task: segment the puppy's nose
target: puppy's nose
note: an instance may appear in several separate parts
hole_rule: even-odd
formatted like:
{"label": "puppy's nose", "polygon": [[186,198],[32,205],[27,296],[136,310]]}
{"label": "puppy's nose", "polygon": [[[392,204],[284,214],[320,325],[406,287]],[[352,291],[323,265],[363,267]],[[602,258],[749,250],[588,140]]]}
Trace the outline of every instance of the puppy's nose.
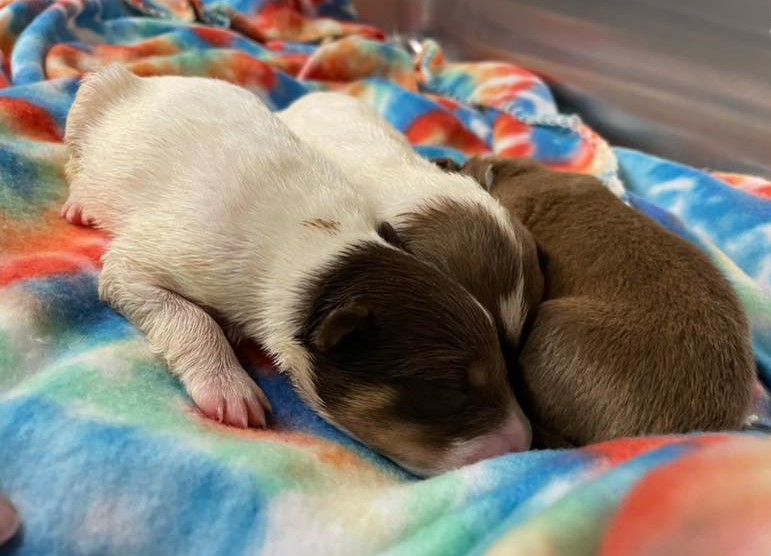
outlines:
{"label": "puppy's nose", "polygon": [[531,426],[525,417],[512,410],[499,428],[470,442],[469,449],[464,460],[464,464],[469,464],[513,452],[521,452],[526,451],[530,448],[532,437]]}

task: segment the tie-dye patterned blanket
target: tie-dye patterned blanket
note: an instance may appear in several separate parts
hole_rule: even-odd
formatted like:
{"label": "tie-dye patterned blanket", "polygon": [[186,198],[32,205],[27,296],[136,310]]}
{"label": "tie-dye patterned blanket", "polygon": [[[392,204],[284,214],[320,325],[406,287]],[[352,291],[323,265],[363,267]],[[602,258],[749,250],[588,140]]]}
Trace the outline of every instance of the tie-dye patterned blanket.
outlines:
{"label": "tie-dye patterned blanket", "polygon": [[246,86],[278,110],[311,88],[337,88],[367,100],[405,134],[425,156],[463,156],[494,151],[507,156],[532,156],[555,167],[593,173],[631,204],[703,247],[731,280],[751,315],[759,372],[771,383],[771,184],[759,178],[699,171],[629,150],[613,149],[576,118],[559,114],[549,91],[533,74],[507,64],[447,63],[438,44],[428,41],[414,54],[388,41],[378,29],[356,22],[351,6],[344,0],[230,0],[199,3],[185,0],[0,0],[0,490],[16,503],[24,521],[23,533],[0,553],[35,555],[430,555],[604,556],[771,554],[771,440],[745,433],[622,440],[572,451],[534,452],[498,458],[429,480],[416,480],[325,424],[300,403],[286,383],[256,349],[244,349],[241,357],[274,403],[273,424],[269,431],[239,431],[203,419],[133,327],[97,300],[96,282],[106,238],[93,230],[68,226],[57,215],[64,196],[62,135],[67,111],[83,73],[118,60],[139,74],[186,74],[221,78]]}

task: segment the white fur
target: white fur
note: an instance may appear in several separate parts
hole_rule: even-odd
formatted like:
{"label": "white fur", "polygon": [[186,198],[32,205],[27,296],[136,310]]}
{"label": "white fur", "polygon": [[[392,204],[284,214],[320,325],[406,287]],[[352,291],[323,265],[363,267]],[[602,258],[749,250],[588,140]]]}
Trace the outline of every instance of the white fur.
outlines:
{"label": "white fur", "polygon": [[[364,240],[386,244],[377,234],[375,214],[337,168],[297,139],[253,94],[239,87],[216,80],[174,77],[138,78],[116,65],[88,79],[82,86],[68,119],[66,136],[70,157],[67,167],[71,193],[64,211],[82,206],[83,217],[116,236],[104,260],[99,294],[146,333],[154,350],[162,354],[202,410],[233,425],[262,420],[252,415],[268,402],[240,366],[220,327],[201,307],[211,307],[243,330],[245,336],[261,342],[290,376],[307,402],[324,415],[324,408],[313,387],[309,354],[295,339],[299,298],[305,280],[316,276],[347,247]],[[336,233],[302,225],[303,220],[332,219],[340,224]]]}
{"label": "white fur", "polygon": [[[391,223],[398,228],[407,216],[425,207],[440,205],[442,199],[450,199],[464,205],[480,207],[492,215],[504,231],[511,237],[512,245],[522,253],[523,249],[521,239],[512,227],[508,211],[479,186],[473,178],[461,174],[444,172],[415,152],[405,137],[368,106],[353,97],[338,93],[318,92],[303,96],[279,114],[280,118],[302,139],[340,166],[352,183],[373,202],[378,217]],[[514,341],[519,340],[525,307],[523,277],[520,267],[519,287],[501,298],[500,305],[504,321]]]}
{"label": "white fur", "polygon": [[513,341],[518,342],[521,336],[524,325],[524,320],[521,315],[525,315],[528,309],[524,292],[524,284],[523,280],[519,280],[513,290],[507,295],[502,296],[499,300],[499,308],[500,314],[509,317],[503,319],[503,324],[506,330],[508,337]]}
{"label": "white fur", "polygon": [[386,217],[393,223],[399,223],[398,218],[423,205],[437,202],[442,197],[470,204],[481,206],[494,215],[504,228],[510,229],[508,213],[499,203],[484,192],[472,178],[459,174],[444,172],[415,152],[402,134],[361,101],[353,97],[339,93],[317,92],[303,96],[278,115],[298,137],[319,150],[342,168],[349,180],[373,201],[379,216]]}

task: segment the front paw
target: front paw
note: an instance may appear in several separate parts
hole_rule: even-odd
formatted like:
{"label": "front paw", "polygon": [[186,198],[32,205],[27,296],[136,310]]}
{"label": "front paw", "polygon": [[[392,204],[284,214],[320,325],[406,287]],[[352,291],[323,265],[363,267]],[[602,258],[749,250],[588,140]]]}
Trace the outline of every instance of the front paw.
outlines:
{"label": "front paw", "polygon": [[238,368],[225,372],[221,371],[185,377],[184,382],[188,392],[199,409],[208,417],[221,423],[242,428],[255,427],[266,428],[266,413],[271,411],[270,403],[261,389],[246,373],[243,369]]}
{"label": "front paw", "polygon": [[66,219],[71,224],[79,226],[90,227],[94,227],[94,219],[86,214],[81,204],[68,199],[61,208],[60,212],[60,216]]}

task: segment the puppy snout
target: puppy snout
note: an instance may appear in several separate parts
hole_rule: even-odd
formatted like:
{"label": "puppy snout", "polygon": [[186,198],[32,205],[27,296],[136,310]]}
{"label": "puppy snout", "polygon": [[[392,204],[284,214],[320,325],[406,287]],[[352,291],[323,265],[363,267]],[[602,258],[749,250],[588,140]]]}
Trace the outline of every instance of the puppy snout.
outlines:
{"label": "puppy snout", "polygon": [[469,443],[468,450],[463,460],[463,466],[509,453],[526,451],[530,448],[532,436],[530,424],[523,416],[511,414],[499,428]]}

